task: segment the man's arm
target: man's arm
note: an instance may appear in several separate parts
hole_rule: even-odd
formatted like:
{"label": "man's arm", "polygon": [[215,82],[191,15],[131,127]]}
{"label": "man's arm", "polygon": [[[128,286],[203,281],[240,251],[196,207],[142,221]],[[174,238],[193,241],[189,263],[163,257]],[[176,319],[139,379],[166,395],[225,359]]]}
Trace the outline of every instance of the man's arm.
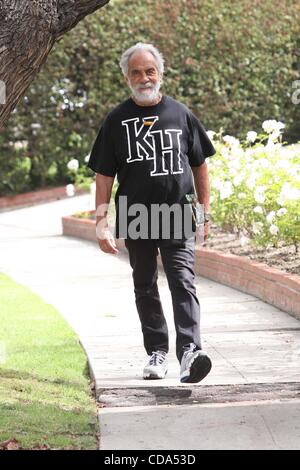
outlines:
{"label": "man's arm", "polygon": [[116,246],[115,240],[108,227],[107,216],[108,206],[110,201],[114,177],[107,176],[97,173],[96,176],[96,213],[97,235],[99,246],[101,250],[105,252],[114,254],[118,253]]}
{"label": "man's arm", "polygon": [[[194,182],[197,195],[198,199],[198,202],[204,206],[204,212],[209,213],[210,209],[210,188],[208,168],[206,161],[201,165],[196,167],[192,167],[192,170],[194,178]],[[209,223],[205,223],[204,228],[204,240],[206,240],[208,236],[209,230]]]}
{"label": "man's arm", "polygon": [[192,167],[192,170],[194,178],[195,187],[199,203],[204,205],[204,211],[209,213],[210,207],[210,188],[208,168],[206,161],[201,165],[196,167]]}

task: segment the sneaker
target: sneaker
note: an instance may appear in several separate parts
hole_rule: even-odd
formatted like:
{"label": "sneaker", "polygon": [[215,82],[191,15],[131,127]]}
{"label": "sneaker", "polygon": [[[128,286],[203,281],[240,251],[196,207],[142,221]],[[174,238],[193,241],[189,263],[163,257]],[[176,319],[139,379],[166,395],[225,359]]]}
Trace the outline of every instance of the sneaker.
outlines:
{"label": "sneaker", "polygon": [[211,361],[207,354],[203,350],[198,350],[195,344],[191,343],[188,350],[185,350],[181,362],[180,381],[184,383],[195,383],[199,382],[204,379],[211,369],[212,365]]}
{"label": "sneaker", "polygon": [[143,378],[146,379],[163,379],[167,373],[168,364],[167,361],[167,353],[163,351],[153,351],[150,357],[149,361],[145,367],[143,373]]}

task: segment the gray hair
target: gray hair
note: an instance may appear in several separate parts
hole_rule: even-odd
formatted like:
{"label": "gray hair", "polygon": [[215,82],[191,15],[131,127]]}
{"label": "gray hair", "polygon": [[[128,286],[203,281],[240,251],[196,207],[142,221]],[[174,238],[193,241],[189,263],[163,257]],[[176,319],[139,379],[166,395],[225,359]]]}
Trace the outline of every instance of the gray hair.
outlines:
{"label": "gray hair", "polygon": [[148,51],[153,55],[156,62],[159,73],[163,76],[164,70],[164,60],[163,56],[156,47],[150,44],[139,42],[133,46],[126,50],[122,55],[119,64],[125,77],[128,76],[128,65],[130,58],[135,52],[144,51]]}

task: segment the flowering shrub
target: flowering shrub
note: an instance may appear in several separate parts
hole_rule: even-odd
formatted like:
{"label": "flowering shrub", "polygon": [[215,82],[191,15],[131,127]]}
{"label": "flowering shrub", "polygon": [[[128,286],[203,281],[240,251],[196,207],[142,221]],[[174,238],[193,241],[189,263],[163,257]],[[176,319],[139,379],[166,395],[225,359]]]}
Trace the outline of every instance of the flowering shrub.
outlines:
{"label": "flowering shrub", "polygon": [[[70,179],[74,181],[66,186],[66,194],[70,197],[75,196],[77,187],[79,189],[84,189],[89,190],[92,198],[94,198],[95,194],[95,183],[94,178],[91,174],[90,170],[88,169],[86,165],[80,166],[80,162],[74,158],[67,163],[67,167],[69,174]],[[85,164],[89,159],[89,154],[85,158]]]}
{"label": "flowering shrub", "polygon": [[284,124],[274,120],[267,120],[262,125],[264,133],[258,134],[253,131],[248,132],[244,141],[240,141],[234,137],[208,131],[217,151],[216,155],[208,162],[210,174],[211,190],[211,197],[213,220],[224,229],[236,232],[239,236],[253,239],[255,243],[264,246],[270,245],[278,247],[283,244],[294,244],[297,251],[300,238],[300,145],[284,146],[282,142],[282,131]]}
{"label": "flowering shrub", "polygon": [[[66,193],[70,198],[76,194],[76,188],[85,189],[89,190],[91,196],[92,206],[94,209],[94,204],[96,189],[95,177],[92,171],[88,168],[86,164],[89,160],[90,155],[87,155],[84,160],[85,164],[81,166],[77,159],[72,159],[67,163],[67,167],[69,171],[69,175],[73,181],[73,183],[66,185]],[[112,190],[111,198],[113,199],[115,195],[117,188],[117,180],[115,180]]]}
{"label": "flowering shrub", "polygon": [[[300,240],[300,145],[284,146],[282,142],[282,131],[284,124],[274,120],[268,120],[263,123],[262,127],[265,132],[260,134],[253,131],[248,132],[244,141],[240,141],[232,136],[208,131],[208,135],[212,140],[217,151],[213,158],[207,160],[210,172],[211,197],[213,221],[223,229],[235,232],[240,236],[242,242],[248,238],[252,239],[256,244],[264,246],[279,246],[283,244],[294,244],[297,251]],[[86,168],[81,168],[78,160],[72,159],[67,165],[77,187],[89,187],[94,205],[95,187],[94,177],[86,176]],[[69,184],[65,189],[69,197],[75,194],[75,185]],[[112,194],[113,198],[117,187],[117,182],[115,182]],[[84,159],[87,163],[89,155]]]}
{"label": "flowering shrub", "polygon": [[[89,189],[93,183],[94,179],[94,176],[91,170],[85,165],[80,165],[80,163],[77,159],[73,158],[67,163],[67,167],[69,171],[69,175],[70,179],[72,179],[75,186],[82,189]],[[88,154],[85,158],[85,163],[90,159]],[[70,188],[73,185],[66,185]],[[69,194],[72,195],[74,194]]]}

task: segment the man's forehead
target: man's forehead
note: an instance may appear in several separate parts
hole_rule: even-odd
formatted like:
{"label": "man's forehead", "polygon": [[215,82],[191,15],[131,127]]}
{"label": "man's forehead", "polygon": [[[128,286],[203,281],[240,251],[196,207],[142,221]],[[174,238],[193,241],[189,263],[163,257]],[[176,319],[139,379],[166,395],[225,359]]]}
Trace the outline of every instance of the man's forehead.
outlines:
{"label": "man's forehead", "polygon": [[137,69],[146,67],[148,68],[153,67],[157,68],[157,65],[154,56],[150,53],[152,52],[144,51],[139,51],[141,52],[136,52],[131,56],[129,60],[128,65],[130,69],[134,68]]}

